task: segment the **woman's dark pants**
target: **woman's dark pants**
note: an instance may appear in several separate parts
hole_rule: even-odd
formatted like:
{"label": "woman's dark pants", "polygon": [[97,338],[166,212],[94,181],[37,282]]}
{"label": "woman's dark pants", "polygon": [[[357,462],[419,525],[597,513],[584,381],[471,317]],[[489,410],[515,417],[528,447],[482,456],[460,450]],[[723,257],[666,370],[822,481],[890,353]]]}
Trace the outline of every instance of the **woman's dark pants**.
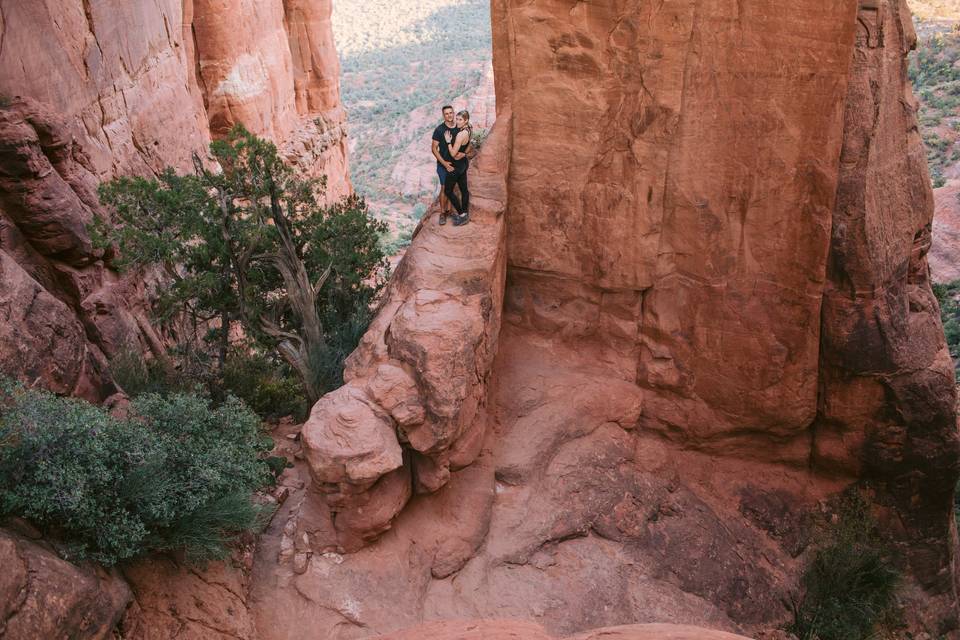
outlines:
{"label": "woman's dark pants", "polygon": [[[462,169],[458,169],[448,174],[444,183],[444,189],[446,196],[459,215],[469,210],[469,193],[467,179],[467,168]],[[462,199],[455,194],[454,187],[459,187],[460,192]]]}

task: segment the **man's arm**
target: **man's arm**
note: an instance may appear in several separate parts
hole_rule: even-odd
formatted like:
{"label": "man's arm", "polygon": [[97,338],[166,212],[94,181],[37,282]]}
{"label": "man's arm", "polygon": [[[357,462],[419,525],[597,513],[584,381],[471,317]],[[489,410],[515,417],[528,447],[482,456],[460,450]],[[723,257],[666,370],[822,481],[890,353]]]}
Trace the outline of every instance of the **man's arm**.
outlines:
{"label": "man's arm", "polygon": [[443,159],[439,152],[439,142],[435,138],[432,142],[432,153],[438,162],[440,162],[448,171],[452,170],[452,166],[450,163]]}

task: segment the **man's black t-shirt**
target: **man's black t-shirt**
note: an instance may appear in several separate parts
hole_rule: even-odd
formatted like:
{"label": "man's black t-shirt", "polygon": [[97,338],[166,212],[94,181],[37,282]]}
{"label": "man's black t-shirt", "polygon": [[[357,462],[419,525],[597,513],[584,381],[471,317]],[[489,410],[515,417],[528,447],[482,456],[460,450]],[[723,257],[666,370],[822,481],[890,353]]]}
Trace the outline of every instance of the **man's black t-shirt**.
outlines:
{"label": "man's black t-shirt", "polygon": [[448,162],[453,163],[454,161],[449,151],[448,144],[445,139],[445,132],[450,131],[454,140],[459,130],[455,127],[447,127],[445,123],[441,122],[435,129],[432,136],[432,140],[439,142],[439,153],[442,158]]}

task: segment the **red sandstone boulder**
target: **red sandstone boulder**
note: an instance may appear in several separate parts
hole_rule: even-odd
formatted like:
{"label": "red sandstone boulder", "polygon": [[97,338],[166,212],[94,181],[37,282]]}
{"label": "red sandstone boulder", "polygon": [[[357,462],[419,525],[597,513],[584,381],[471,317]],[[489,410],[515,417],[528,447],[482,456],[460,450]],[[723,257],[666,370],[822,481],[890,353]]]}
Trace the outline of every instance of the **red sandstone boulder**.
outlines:
{"label": "red sandstone boulder", "polygon": [[31,386],[40,385],[60,394],[72,394],[78,386],[87,358],[86,341],[82,326],[71,309],[48,293],[17,264],[7,253],[0,251],[0,313],[0,370],[9,375],[18,377]]}
{"label": "red sandstone boulder", "polygon": [[131,599],[130,589],[116,572],[108,572],[92,566],[79,567],[59,558],[56,554],[37,543],[5,530],[0,531],[0,636],[6,640],[32,640],[67,637],[78,640],[103,640],[114,637],[113,631]]}

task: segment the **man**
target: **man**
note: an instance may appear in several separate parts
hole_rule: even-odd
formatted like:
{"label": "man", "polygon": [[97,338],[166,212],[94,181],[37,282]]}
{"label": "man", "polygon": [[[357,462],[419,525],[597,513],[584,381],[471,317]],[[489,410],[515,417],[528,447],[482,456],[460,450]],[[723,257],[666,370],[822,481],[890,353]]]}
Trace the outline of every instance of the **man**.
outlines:
{"label": "man", "polygon": [[440,182],[440,193],[439,197],[440,211],[439,224],[444,225],[450,212],[450,203],[444,191],[444,184],[448,173],[454,171],[453,160],[444,137],[447,132],[455,135],[456,131],[455,124],[455,115],[453,106],[445,105],[442,109],[443,122],[435,128],[432,137],[432,152],[437,161],[437,171]]}

